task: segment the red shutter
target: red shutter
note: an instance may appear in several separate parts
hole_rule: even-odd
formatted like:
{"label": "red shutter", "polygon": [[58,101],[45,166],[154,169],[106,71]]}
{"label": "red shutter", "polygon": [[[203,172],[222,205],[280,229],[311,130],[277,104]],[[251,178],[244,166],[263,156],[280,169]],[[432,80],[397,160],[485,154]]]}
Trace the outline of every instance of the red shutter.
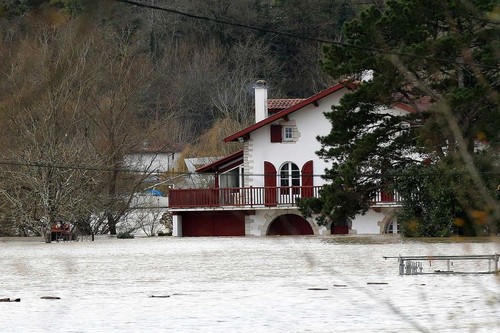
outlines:
{"label": "red shutter", "polygon": [[272,163],[265,161],[264,164],[264,197],[265,195],[264,201],[266,206],[277,206],[277,196],[276,179],[277,175],[276,173],[276,169]]}
{"label": "red shutter", "polygon": [[282,126],[280,125],[271,125],[270,128],[270,134],[271,142],[282,142]]}
{"label": "red shutter", "polygon": [[314,161],[310,160],[303,165],[301,173],[302,173],[302,197],[313,197],[313,162]]}

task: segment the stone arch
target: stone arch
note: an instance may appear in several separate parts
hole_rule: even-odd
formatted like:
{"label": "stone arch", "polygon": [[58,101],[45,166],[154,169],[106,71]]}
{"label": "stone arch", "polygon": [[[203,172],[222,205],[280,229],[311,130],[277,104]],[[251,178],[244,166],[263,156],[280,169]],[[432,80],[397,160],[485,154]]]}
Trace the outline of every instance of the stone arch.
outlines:
{"label": "stone arch", "polygon": [[386,234],[399,233],[399,230],[397,218],[397,214],[394,212],[386,215],[379,225],[380,225],[380,233],[382,234]]}
{"label": "stone arch", "polygon": [[292,214],[283,214],[274,218],[268,226],[267,228],[266,235],[314,235],[314,231],[312,227],[308,221],[300,215]]}

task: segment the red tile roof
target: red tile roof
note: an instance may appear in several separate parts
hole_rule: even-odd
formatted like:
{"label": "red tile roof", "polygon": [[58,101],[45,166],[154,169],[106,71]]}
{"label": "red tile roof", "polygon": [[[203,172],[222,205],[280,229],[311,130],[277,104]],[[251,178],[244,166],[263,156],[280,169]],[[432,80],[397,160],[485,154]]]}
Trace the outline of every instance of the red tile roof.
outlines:
{"label": "red tile roof", "polygon": [[276,111],[284,109],[291,107],[296,104],[303,101],[305,99],[268,99],[268,110],[271,111]]}

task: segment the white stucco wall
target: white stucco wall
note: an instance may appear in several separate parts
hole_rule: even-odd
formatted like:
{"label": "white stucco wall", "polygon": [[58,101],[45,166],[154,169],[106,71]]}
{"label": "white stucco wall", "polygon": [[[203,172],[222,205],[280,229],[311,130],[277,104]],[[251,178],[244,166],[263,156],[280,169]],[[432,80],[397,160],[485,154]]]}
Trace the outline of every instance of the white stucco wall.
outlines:
{"label": "white stucco wall", "polygon": [[[288,116],[288,121],[281,119],[272,124],[286,125],[293,124],[297,127],[298,135],[297,140],[292,142],[270,143],[270,125],[265,126],[251,133],[250,142],[246,145],[251,148],[248,151],[248,158],[250,162],[250,170],[248,170],[250,186],[264,186],[264,161],[268,161],[272,163],[278,172],[283,163],[288,162],[293,162],[301,169],[304,164],[309,160],[313,160],[314,175],[322,175],[327,165],[324,161],[319,159],[315,152],[320,149],[320,145],[316,138],[319,135],[325,135],[329,133],[331,129],[331,123],[325,119],[323,112],[331,111],[331,105],[338,104],[344,90],[342,90],[319,100],[318,107],[311,104],[296,112],[292,113]],[[319,177],[314,177],[314,185],[321,185],[325,182]]]}
{"label": "white stucco wall", "polygon": [[356,234],[381,234],[381,224],[384,219],[385,215],[382,213],[378,213],[371,209],[364,215],[357,215],[355,219],[352,222],[351,233]]}

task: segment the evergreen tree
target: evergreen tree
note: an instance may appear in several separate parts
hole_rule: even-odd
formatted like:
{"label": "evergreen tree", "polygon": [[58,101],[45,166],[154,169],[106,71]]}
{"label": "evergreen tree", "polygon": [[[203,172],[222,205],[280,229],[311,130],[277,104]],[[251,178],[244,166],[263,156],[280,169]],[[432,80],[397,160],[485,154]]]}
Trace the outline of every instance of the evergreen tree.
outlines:
{"label": "evergreen tree", "polygon": [[[356,80],[368,70],[374,71],[371,81],[361,83],[353,93],[346,95],[327,117],[332,123],[331,133],[319,139],[322,145],[319,156],[332,162],[324,177],[331,183],[323,188],[320,200],[311,199],[300,203],[304,214],[318,213],[324,222],[339,223],[367,211],[375,191],[386,188],[395,188],[403,193],[406,199],[400,220],[416,227],[403,229],[410,235],[440,236],[454,233],[453,224],[461,211],[466,219],[476,223],[478,214],[482,216],[482,229],[494,229],[499,212],[498,202],[492,197],[500,179],[493,169],[498,156],[500,113],[498,106],[498,2],[494,0],[448,0],[444,1],[424,0],[394,0],[386,2],[385,6],[368,6],[356,19],[344,25],[344,41],[348,46],[334,45],[325,48],[324,67],[333,76]],[[420,170],[423,162],[431,167],[426,172],[439,170],[443,174],[460,174],[460,177],[441,177],[438,182],[431,178],[415,177],[415,170]],[[410,107],[414,111],[401,115],[389,115],[379,110],[396,106]],[[479,171],[478,162],[487,156],[489,169]],[[431,214],[430,205],[435,205],[438,197],[439,206],[434,208],[450,214]],[[416,194],[429,185],[429,192],[422,196]],[[456,190],[465,186],[469,192],[465,195]],[[406,175],[412,175],[411,181],[402,181]],[[419,226],[423,224],[435,224],[440,227]]]}

